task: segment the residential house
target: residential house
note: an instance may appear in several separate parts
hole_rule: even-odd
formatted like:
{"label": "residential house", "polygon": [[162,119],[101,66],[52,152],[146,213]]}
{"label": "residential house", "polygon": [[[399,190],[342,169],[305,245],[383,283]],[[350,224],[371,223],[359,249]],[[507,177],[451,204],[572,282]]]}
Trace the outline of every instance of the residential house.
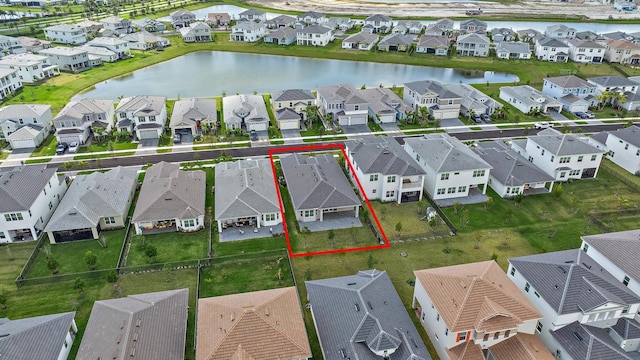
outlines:
{"label": "residential house", "polygon": [[595,42],[590,40],[585,40],[573,39],[568,41],[569,51],[569,57],[572,61],[582,63],[602,63],[605,53],[605,47]]}
{"label": "residential house", "polygon": [[417,35],[421,34],[423,29],[424,29],[424,25],[420,21],[414,20],[399,20],[396,26],[392,30],[393,33],[404,34],[412,34]]}
{"label": "residential house", "polygon": [[47,57],[47,64],[53,65],[57,66],[59,70],[69,72],[77,72],[87,70],[92,67],[89,62],[89,57],[87,52],[88,51],[76,48],[59,46],[42,50],[38,53]]}
{"label": "residential house", "polygon": [[226,27],[230,25],[231,21],[231,16],[227,13],[208,13],[206,22],[211,28],[218,27]]}
{"label": "residential house", "polygon": [[59,24],[44,28],[45,38],[50,41],[58,43],[77,45],[86,43],[88,39],[85,29],[75,24]]}
{"label": "residential house", "polygon": [[381,14],[375,14],[368,17],[364,19],[364,26],[368,25],[372,27],[374,33],[388,33],[393,26],[393,21],[391,17]]}
{"label": "residential house", "polygon": [[194,136],[203,134],[203,127],[208,129],[217,128],[218,119],[217,118],[217,103],[215,99],[191,98],[192,99],[177,100],[174,105],[169,126],[173,136],[177,133],[184,133],[185,130],[190,135]]}
{"label": "residential house", "polygon": [[268,30],[264,23],[260,22],[241,21],[232,26],[230,37],[230,41],[243,42],[255,42],[259,40],[266,35]]}
{"label": "residential house", "polygon": [[95,301],[78,352],[77,359],[111,359],[146,358],[158,360],[184,359],[187,329],[189,288],[175,290],[130,295],[126,297]]}
{"label": "residential house", "polygon": [[288,45],[296,43],[297,30],[290,27],[282,27],[271,31],[264,37],[264,42],[276,44],[281,45]]}
{"label": "residential house", "polygon": [[484,57],[488,56],[489,52],[490,42],[489,38],[484,35],[475,33],[468,33],[463,35],[458,36],[456,44],[456,48],[458,56],[473,56]]}
{"label": "residential house", "polygon": [[294,29],[293,28],[294,23],[295,25],[296,19],[294,17],[286,15],[280,15],[268,20],[264,21],[265,26],[269,29],[288,28]]}
{"label": "residential house", "polygon": [[434,23],[436,27],[443,31],[448,32],[452,32],[454,27],[455,22],[452,20],[447,18],[443,18],[438,20]]}
{"label": "residential house", "polygon": [[[626,128],[621,128],[614,131],[605,131],[589,137],[589,143],[595,146],[599,149],[606,151],[605,156],[612,161],[632,174],[636,175],[640,174],[640,126],[633,125]],[[640,295],[640,291],[637,293]]]}
{"label": "residential house", "polygon": [[67,185],[63,178],[56,176],[57,168],[49,168],[45,165],[28,165],[12,168],[0,168],[0,196],[3,200],[0,204],[0,243],[8,243],[19,241],[37,239],[66,191]]}
{"label": "residential house", "polygon": [[218,232],[222,233],[230,228],[247,226],[257,228],[275,226],[283,222],[280,211],[278,193],[277,195],[272,165],[269,159],[261,159],[257,160],[242,160],[234,162],[223,162],[216,164],[215,171],[216,194],[215,199],[215,218],[217,222]]}
{"label": "residential house", "polygon": [[343,17],[332,17],[327,19],[327,21],[323,26],[336,30],[347,31],[351,29],[355,26],[355,21],[349,18]]}
{"label": "residential house", "polygon": [[500,87],[500,91],[499,98],[526,114],[530,113],[539,112],[546,114],[550,111],[554,111],[560,113],[562,109],[562,104],[558,101],[534,88],[528,85],[522,85],[518,86],[506,86]]}
{"label": "residential house", "polygon": [[323,221],[325,217],[330,218],[351,218],[354,224],[358,219],[359,208],[361,204],[351,185],[334,157],[327,154],[320,154],[313,157],[296,153],[281,155],[280,162],[294,209],[297,221],[301,224],[318,221]]}
{"label": "residential house", "polygon": [[312,355],[305,327],[303,310],[295,287],[281,288],[198,299],[196,350],[196,360],[225,359],[292,359],[305,360],[310,359]]}
{"label": "residential house", "polygon": [[0,331],[4,336],[0,337],[0,349],[2,349],[2,356],[8,359],[51,359],[66,360],[72,347],[78,331],[75,321],[75,312],[62,313],[12,320],[5,318],[0,318]]}
{"label": "residential house", "polygon": [[607,39],[607,38],[596,33],[591,31],[581,31],[575,33],[575,38],[583,40],[591,40],[595,41],[599,43],[605,39]]}
{"label": "residential house", "polygon": [[252,131],[267,131],[270,124],[270,118],[263,97],[259,95],[247,95],[243,94],[239,95],[227,96],[223,97],[223,106],[224,116],[223,120],[227,129],[233,130]]}
{"label": "residential house", "polygon": [[438,120],[454,118],[458,118],[460,110],[461,98],[456,94],[450,91],[437,81],[428,80],[417,81],[404,84],[405,90],[403,94],[403,100],[416,111],[423,107],[428,109],[429,114]]}
{"label": "residential house", "polygon": [[51,130],[52,114],[50,105],[30,104],[14,104],[0,108],[0,138],[3,138],[10,143],[12,149],[27,148],[34,148],[39,146],[49,135]]}
{"label": "residential house", "polygon": [[625,39],[621,39],[619,40],[605,40],[604,45],[605,49],[604,60],[610,63],[619,63],[625,65],[636,65],[640,64],[640,46],[632,42]]}
{"label": "residential house", "polygon": [[589,107],[596,106],[599,102],[596,98],[596,86],[574,75],[567,75],[569,76],[549,77],[545,78],[543,84],[542,93],[547,95],[561,102],[564,108],[571,112],[584,112],[588,111]]}
{"label": "residential house", "polygon": [[96,35],[100,30],[103,30],[103,25],[99,22],[87,19],[81,19],[83,20],[79,22],[74,24],[75,25],[83,29],[83,31],[88,35],[86,36],[92,37]]}
{"label": "residential house", "polygon": [[98,239],[101,231],[125,227],[126,220],[138,183],[138,175],[135,169],[118,166],[104,173],[100,172],[95,172],[85,175],[76,175],[63,198],[44,230],[48,235],[50,244],[80,240]]}
{"label": "residential house", "polygon": [[531,54],[530,45],[525,42],[520,42],[502,41],[496,45],[496,56],[501,59],[531,59]]}
{"label": "residential house", "polygon": [[[609,328],[603,329],[576,322],[572,323],[554,331],[550,331],[554,341],[556,358],[569,359],[586,359],[590,360],[601,359],[619,359],[630,360],[637,359],[640,355],[635,344],[639,343],[640,337],[639,333],[640,329],[638,321],[621,318],[617,324]],[[627,344],[634,344],[630,346]]]}
{"label": "residential house", "polygon": [[142,185],[131,222],[137,234],[173,231],[186,232],[198,231],[204,228],[206,177],[204,172],[200,170],[192,171],[181,171],[179,164],[173,164],[162,161],[148,168]]}
{"label": "residential house", "polygon": [[317,95],[316,103],[322,115],[332,114],[332,120],[337,120],[340,126],[359,125],[365,125],[368,121],[368,105],[365,100],[360,97],[356,89],[350,84],[342,84],[318,87],[316,91]]}
{"label": "residential house", "polygon": [[498,43],[500,43],[504,41],[511,42],[516,41],[516,34],[512,29],[502,28],[495,28],[491,30],[491,37],[493,42],[497,44]]}
{"label": "residential house", "polygon": [[543,317],[537,309],[522,295],[496,262],[494,260],[413,271],[416,277],[412,306],[416,311],[440,358],[444,360],[481,359],[510,360],[514,359],[553,360],[553,356],[534,335],[536,323]]}
{"label": "residential house", "polygon": [[567,62],[569,58],[569,46],[559,40],[552,38],[546,37],[536,39],[534,52],[538,60],[542,61],[557,62]]}
{"label": "residential house", "polygon": [[248,9],[238,14],[240,20],[259,22],[263,22],[266,21],[266,14],[264,11],[255,9]]}
{"label": "residential house", "polygon": [[381,136],[377,137],[362,138],[345,143],[345,151],[356,173],[349,171],[353,183],[359,182],[369,200],[378,199],[387,202],[405,203],[422,200],[425,173],[418,163],[411,157],[395,139]]}
{"label": "residential house", "polygon": [[63,142],[68,143],[77,142],[84,144],[93,132],[93,128],[104,128],[106,132],[110,132],[114,121],[114,104],[113,100],[83,99],[69,102],[56,116],[53,121],[54,126],[56,129],[56,136],[58,143]]}
{"label": "residential house", "polygon": [[4,55],[5,54],[19,54],[27,52],[20,40],[14,37],[5,35],[0,35],[0,53]]}
{"label": "residential house", "polygon": [[169,16],[171,20],[171,25],[177,29],[189,26],[192,23],[196,21],[196,17],[194,13],[183,9],[180,9],[170,13]]}
{"label": "residential house", "polygon": [[[565,343],[557,338],[557,332],[561,333],[565,327],[573,328],[577,324],[604,330],[614,327],[620,321],[633,320],[640,307],[640,298],[613,276],[610,272],[581,249],[573,249],[509,259],[508,275],[524,296],[542,313],[543,317],[536,326],[536,334],[554,354],[565,357],[566,346],[558,346]],[[577,348],[589,346],[578,337],[574,337],[573,346]],[[618,348],[617,352],[624,353],[624,342],[610,348]],[[578,359],[601,359],[594,352],[595,357],[587,356]],[[632,359],[629,357],[618,356],[608,357],[614,359]]]}
{"label": "residential house", "polygon": [[372,49],[374,45],[378,42],[379,36],[372,33],[361,32],[347,36],[342,42],[342,49],[364,50],[367,51]]}
{"label": "residential house", "polygon": [[380,51],[387,51],[385,52],[394,51],[400,51],[407,52],[410,50],[414,40],[416,39],[416,35],[388,34],[381,39],[376,48]]}
{"label": "residential house", "polygon": [[130,49],[147,51],[145,50],[161,49],[170,46],[170,40],[164,37],[158,36],[150,33],[146,31],[140,31],[134,33],[123,36],[121,39],[128,42],[128,45]]}
{"label": "residential house", "polygon": [[613,31],[615,32],[605,33],[594,37],[590,37],[593,39],[604,40],[620,40],[625,39],[631,41],[636,41],[635,37],[627,33],[619,31]]}
{"label": "residential house", "polygon": [[545,129],[532,136],[528,136],[526,140],[516,140],[512,142],[512,148],[521,155],[557,180],[564,181],[570,179],[595,178],[604,152],[591,145],[585,140],[574,134],[565,134],[553,129]]}
{"label": "residential house", "polygon": [[[90,62],[91,64],[92,58],[97,58],[99,61],[99,65],[106,62],[114,62],[118,60],[118,57],[116,53],[106,48],[87,45],[86,44],[75,48],[86,51],[89,57]],[[96,64],[92,64],[93,67],[97,66]]]}
{"label": "residential house", "polygon": [[487,23],[476,19],[469,19],[460,22],[460,31],[465,34],[474,33],[485,35],[487,31]]}
{"label": "residential house", "polygon": [[358,359],[423,360],[431,360],[429,353],[386,272],[375,270],[365,270],[353,275],[309,281],[305,281],[309,306],[319,340],[323,358],[327,360]]}
{"label": "residential house", "polygon": [[105,48],[113,52],[117,55],[118,60],[127,58],[131,56],[128,42],[125,40],[117,38],[95,38],[87,43],[89,46]]}
{"label": "residential house", "polygon": [[17,38],[26,52],[37,53],[41,50],[51,48],[51,42],[46,40],[31,37],[19,36]]}
{"label": "residential house", "polygon": [[127,131],[131,133],[135,132],[136,138],[140,140],[147,139],[158,139],[162,135],[167,118],[166,101],[166,97],[160,96],[133,96],[121,99],[115,110],[117,117],[117,129],[120,131]]}
{"label": "residential house", "polygon": [[398,120],[406,117],[406,112],[412,110],[412,108],[403,102],[401,98],[391,90],[387,88],[381,88],[364,89],[358,90],[358,96],[367,102],[369,107],[369,116],[377,123],[394,123]]}
{"label": "residential house", "polygon": [[418,163],[426,174],[424,188],[434,200],[460,199],[479,192],[481,186],[482,194],[486,194],[491,166],[461,141],[445,133],[429,134],[420,137],[406,138],[404,148]]}
{"label": "residential house", "polygon": [[296,21],[305,24],[305,26],[314,25],[322,25],[326,23],[328,19],[324,14],[317,12],[313,11],[309,11],[301,14],[297,16]]}
{"label": "residential house", "polygon": [[444,30],[440,28],[437,24],[433,23],[426,26],[424,32],[423,36],[446,36],[447,38],[453,34],[453,30]]}
{"label": "residential house", "polygon": [[307,118],[306,113],[307,107],[313,105],[315,101],[315,98],[311,91],[304,89],[288,89],[286,90],[278,91],[271,93],[271,105],[276,117],[277,124],[279,129],[300,129],[301,127],[300,121]]}
{"label": "residential house", "polygon": [[0,68],[0,99],[3,99],[18,92],[23,86],[18,76],[18,70],[8,69],[4,68]]}
{"label": "residential house", "polygon": [[105,18],[101,19],[100,22],[105,30],[109,30],[115,34],[120,35],[127,34],[133,32],[133,28],[130,20],[115,16]]}
{"label": "residential house", "polygon": [[552,191],[555,178],[546,173],[540,169],[521,155],[511,149],[508,145],[501,141],[489,141],[485,142],[478,142],[473,149],[482,159],[492,166],[488,184],[500,197],[507,198],[513,197],[520,194],[527,195],[548,193]]}
{"label": "residential house", "polygon": [[626,100],[625,102],[618,102],[614,99],[604,101],[613,105],[618,106],[628,111],[635,111],[640,105],[640,96],[639,91],[640,83],[636,80],[619,76],[603,76],[601,77],[595,77],[586,79],[588,82],[596,86],[596,92],[599,96],[606,92],[611,92],[623,94]]}
{"label": "residential house", "polygon": [[517,31],[518,36],[521,42],[522,41],[523,41],[531,43],[535,43],[535,40],[543,37],[542,33],[534,29],[523,29]]}
{"label": "residential house", "polygon": [[567,40],[575,38],[576,33],[576,29],[567,26],[563,24],[558,24],[554,25],[551,25],[546,28],[544,32],[544,35],[549,38],[559,39],[563,40]]}
{"label": "residential house", "polygon": [[7,55],[0,59],[0,68],[9,69],[16,69],[18,77],[21,82],[32,83],[58,75],[59,73],[57,66],[46,64],[47,60],[46,56],[29,53],[23,53],[25,54]]}
{"label": "residential house", "polygon": [[502,108],[503,105],[481,91],[467,84],[461,83],[459,84],[451,84],[445,85],[445,88],[460,98],[460,113],[465,116],[470,117],[482,114],[492,115],[497,109]]}
{"label": "residential house", "polygon": [[211,28],[204,22],[193,22],[186,26],[179,29],[181,38],[187,43],[194,42],[212,42],[211,32]]}
{"label": "residential house", "polygon": [[310,46],[326,46],[329,42],[333,41],[333,30],[329,28],[323,26],[317,25],[313,25],[297,30],[296,36],[298,45]]}
{"label": "residential house", "polygon": [[433,36],[425,34],[421,36],[416,47],[416,52],[421,53],[432,54],[440,56],[445,56],[448,54],[450,41],[448,37],[442,36]]}
{"label": "residential house", "polygon": [[132,20],[132,24],[133,28],[139,31],[149,32],[166,31],[166,26],[163,22],[145,17],[145,18],[134,20]]}

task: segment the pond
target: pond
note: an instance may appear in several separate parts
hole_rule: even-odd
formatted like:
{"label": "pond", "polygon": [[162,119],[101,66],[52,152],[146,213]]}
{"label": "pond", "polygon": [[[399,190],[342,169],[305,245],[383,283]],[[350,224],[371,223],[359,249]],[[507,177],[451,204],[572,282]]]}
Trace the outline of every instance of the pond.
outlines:
{"label": "pond", "polygon": [[500,83],[517,82],[519,78],[512,74],[483,71],[349,61],[303,58],[282,56],[210,51],[203,51],[189,54],[139,70],[127,75],[97,84],[86,92],[77,95],[73,98],[104,98],[115,99],[120,96],[147,95],[161,95],[170,98],[219,96],[223,94],[264,93],[293,88],[314,89],[319,86],[343,83],[350,83],[356,87],[399,86],[406,82],[421,80],[436,80],[444,84],[451,83]]}

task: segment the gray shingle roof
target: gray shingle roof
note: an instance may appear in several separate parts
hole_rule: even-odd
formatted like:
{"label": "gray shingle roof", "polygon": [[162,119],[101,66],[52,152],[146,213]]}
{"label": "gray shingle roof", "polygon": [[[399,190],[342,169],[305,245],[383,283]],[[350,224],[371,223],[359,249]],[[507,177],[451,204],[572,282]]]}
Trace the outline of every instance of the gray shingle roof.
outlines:
{"label": "gray shingle roof", "polygon": [[77,360],[113,359],[120,360],[134,358],[139,359],[172,360],[184,358],[186,334],[188,305],[188,289],[166,291],[133,295],[123,298],[95,301],[77,356]]}
{"label": "gray shingle roof", "polygon": [[10,105],[0,108],[0,120],[4,119],[40,117],[49,110],[52,109],[50,105],[33,104],[17,104],[13,105]]}
{"label": "gray shingle roof", "polygon": [[617,129],[616,131],[610,131],[609,134],[613,135],[637,147],[640,147],[640,126],[634,125],[626,128]]}
{"label": "gray shingle roof", "polygon": [[529,43],[524,42],[517,42],[503,41],[498,44],[496,50],[498,52],[519,53],[523,53],[530,54],[531,52]]}
{"label": "gray shingle roof", "polygon": [[365,19],[365,22],[376,22],[374,21],[383,22],[387,22],[392,21],[392,18],[388,16],[380,14],[375,14],[370,16]]}
{"label": "gray shingle roof", "polygon": [[271,38],[279,40],[282,39],[295,39],[297,34],[296,30],[289,27],[282,27],[269,32],[269,34],[264,38]]}
{"label": "gray shingle roof", "polygon": [[568,45],[554,38],[549,38],[545,37],[538,40],[538,44],[542,46],[553,47],[568,48]]}
{"label": "gray shingle roof", "polygon": [[191,98],[192,99],[180,100],[175,102],[173,109],[169,127],[173,128],[177,126],[195,126],[199,120],[202,124],[207,123],[215,123],[217,120],[217,105],[215,99],[211,99]]}
{"label": "gray shingle roof", "polygon": [[166,106],[166,97],[162,96],[155,96],[142,95],[138,96],[134,96],[125,98],[121,100],[116,108],[116,112],[133,112],[133,116],[142,116],[159,115]]}
{"label": "gray shingle roof", "polygon": [[283,108],[278,110],[274,113],[276,120],[280,121],[285,120],[300,120],[300,114],[299,114],[294,110],[290,108]]}
{"label": "gray shingle roof", "polygon": [[46,226],[44,231],[56,231],[88,228],[97,226],[101,218],[108,217],[126,216],[129,209],[137,181],[137,170],[130,168],[124,168],[119,166],[110,170],[106,173],[96,172],[86,175],[77,175]]}
{"label": "gray shingle roof", "polygon": [[225,124],[241,124],[243,117],[246,122],[252,122],[256,123],[267,122],[269,121],[269,117],[263,97],[259,95],[248,95],[243,94],[223,97],[223,104],[224,120]]}
{"label": "gray shingle roof", "polygon": [[403,113],[411,109],[411,107],[404,103],[400,97],[388,88],[377,88],[364,89],[358,90],[357,93],[364,101],[368,103],[370,111],[371,111],[377,115],[388,115],[392,114],[395,117],[398,112]]}
{"label": "gray shingle roof", "polygon": [[451,99],[452,98],[459,98],[459,96],[449,90],[437,81],[429,80],[424,80],[422,81],[418,81],[406,83],[404,85],[405,88],[408,88],[413,91],[420,95],[424,95],[431,92],[437,94],[441,98]]}
{"label": "gray shingle roof", "polygon": [[607,330],[586,325],[581,324],[576,321],[559,329],[550,332],[553,337],[562,347],[570,358],[582,360],[595,360],[612,359],[621,360],[626,359],[630,360],[634,359],[619,346],[607,332]]}
{"label": "gray shingle roof", "polygon": [[342,83],[344,84],[339,84],[320,87],[317,88],[317,94],[321,97],[327,99],[327,101],[343,101],[346,103],[366,103],[366,101],[357,95],[358,92],[353,85],[346,83]]}
{"label": "gray shingle roof", "polygon": [[640,282],[640,263],[636,257],[640,252],[640,230],[631,230],[625,231],[586,236],[582,236],[582,240],[594,248],[606,258],[615,264],[629,276]]}
{"label": "gray shingle roof", "polygon": [[366,174],[375,174],[407,176],[422,175],[426,175],[416,162],[393,138],[383,137],[368,137],[357,140],[349,141],[345,144],[346,150],[353,159],[362,172]]}
{"label": "gray shingle roof", "polygon": [[215,170],[216,193],[215,200],[215,220],[255,216],[268,213],[276,213],[280,211],[279,202],[276,191],[271,163],[267,158],[258,160],[243,160],[235,162],[223,162],[216,165]]}
{"label": "gray shingle roof", "polygon": [[105,114],[113,109],[114,101],[112,100],[88,99],[80,99],[82,100],[69,102],[56,116],[54,120],[65,118],[71,118],[81,120],[87,115]]}
{"label": "gray shingle roof", "polygon": [[564,134],[554,129],[546,129],[541,131],[534,136],[529,136],[527,141],[532,141],[556,156],[592,154],[605,153],[574,134]]}
{"label": "gray shingle roof", "polygon": [[350,35],[343,40],[343,42],[349,43],[353,43],[372,44],[379,40],[379,36],[377,35],[372,33],[360,32],[355,34]]}
{"label": "gray shingle roof", "polygon": [[259,15],[267,14],[264,11],[256,9],[249,9],[244,11],[239,14],[240,16]]}
{"label": "gray shingle roof", "polygon": [[332,31],[332,29],[323,26],[317,25],[312,25],[299,30],[298,29],[298,33],[315,34],[325,34]]}
{"label": "gray shingle roof", "polygon": [[604,87],[617,87],[634,86],[638,86],[638,83],[632,80],[619,76],[603,76],[599,77],[594,77],[588,78],[588,81],[597,85]]}
{"label": "gray shingle roof", "polygon": [[582,87],[594,88],[594,85],[574,75],[570,75],[566,76],[553,77],[545,78],[544,80],[559,86],[562,88],[584,88]]}
{"label": "gray shingle roof", "polygon": [[389,360],[415,360],[431,358],[405,308],[386,272],[368,270],[359,272],[355,275],[324,279],[305,282],[314,320],[325,360],[359,359],[368,360],[381,359],[372,351],[396,350],[390,355]]}
{"label": "gray shingle roof", "polygon": [[380,41],[379,46],[408,46],[412,44],[416,37],[416,35],[408,34],[410,35],[394,34],[389,34],[384,37]]}
{"label": "gray shingle roof", "polygon": [[313,101],[315,98],[310,90],[304,89],[288,89],[286,90],[276,91],[271,94],[272,100],[273,101]]}
{"label": "gray shingle roof", "polygon": [[425,161],[428,167],[437,173],[454,171],[458,171],[482,169],[491,169],[491,166],[467,146],[454,137],[447,134],[428,134],[421,137],[411,138],[405,139],[405,144],[410,145],[413,150],[420,156],[421,161]]}
{"label": "gray shingle roof", "polygon": [[461,99],[461,108],[470,109],[474,109],[476,114],[483,113],[487,113],[487,108],[500,108],[504,105],[490,97],[484,93],[467,84],[448,84],[444,86]]}
{"label": "gray shingle roof", "polygon": [[66,338],[72,326],[74,320],[75,312],[62,313],[14,320],[4,318],[0,319],[0,332],[3,336],[0,339],[0,356],[4,359],[18,360],[51,359],[58,359],[64,344]]}
{"label": "gray shingle roof", "polygon": [[627,340],[632,339],[640,339],[640,324],[637,320],[633,319],[625,318],[619,318],[617,323],[610,328],[614,331],[623,339]]}
{"label": "gray shingle roof", "polygon": [[581,250],[575,249],[509,259],[509,262],[513,265],[549,305],[555,311],[559,314],[584,313],[609,302],[623,305],[632,304],[640,302],[640,298],[604,269],[594,260]]}
{"label": "gray shingle roof", "polygon": [[185,171],[179,170],[179,165],[162,161],[148,168],[141,188],[132,219],[133,222],[173,219],[193,219],[205,213],[205,194],[206,184],[205,173],[199,170],[195,171]]}
{"label": "gray shingle roof", "polygon": [[29,140],[33,139],[41,133],[45,128],[42,126],[34,124],[26,124],[17,130],[5,137],[9,140],[15,141],[16,140]]}
{"label": "gray shingle roof", "polygon": [[427,48],[448,48],[450,43],[448,38],[445,36],[438,36],[422,35],[420,38],[417,46]]}
{"label": "gray shingle roof", "polygon": [[490,175],[503,185],[510,186],[521,186],[528,183],[547,182],[554,181],[553,177],[547,174],[516,152],[500,141],[490,141],[488,142],[479,142],[477,147],[473,149],[480,157],[492,166]]}
{"label": "gray shingle roof", "polygon": [[28,165],[11,168],[4,168],[0,169],[0,200],[0,213],[19,211],[27,211],[32,205],[47,184],[55,174],[58,168],[48,168],[44,165]]}
{"label": "gray shingle roof", "polygon": [[294,208],[296,210],[343,207],[360,205],[360,201],[354,192],[350,184],[334,157],[324,154],[311,157],[295,153],[281,156],[280,161]]}

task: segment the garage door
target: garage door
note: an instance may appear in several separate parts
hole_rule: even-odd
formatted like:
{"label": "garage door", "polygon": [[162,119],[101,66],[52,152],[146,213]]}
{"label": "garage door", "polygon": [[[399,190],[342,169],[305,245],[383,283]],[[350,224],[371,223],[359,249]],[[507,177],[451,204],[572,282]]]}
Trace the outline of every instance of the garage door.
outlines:
{"label": "garage door", "polygon": [[268,129],[268,123],[264,122],[266,123],[259,123],[249,124],[248,129],[250,132],[251,130],[258,131],[267,131]]}
{"label": "garage door", "polygon": [[346,116],[341,116],[339,120],[339,125],[343,126],[358,125],[363,125],[367,124],[367,120],[368,120],[367,116],[356,117]]}
{"label": "garage door", "polygon": [[585,112],[589,110],[589,108],[588,104],[574,104],[572,105],[571,106],[571,112]]}
{"label": "garage door", "polygon": [[27,140],[11,140],[10,142],[13,149],[27,148],[31,148],[36,147],[36,146],[33,139],[29,139]]}
{"label": "garage door", "polygon": [[280,123],[280,129],[282,130],[299,129],[299,120],[282,120],[278,123]]}
{"label": "garage door", "polygon": [[68,144],[72,143],[73,142],[81,142],[81,140],[80,136],[76,135],[60,135],[59,138],[58,142],[64,142]]}
{"label": "garage door", "polygon": [[149,139],[154,139],[158,138],[158,134],[157,130],[140,130],[139,133],[140,136],[139,137],[140,140]]}

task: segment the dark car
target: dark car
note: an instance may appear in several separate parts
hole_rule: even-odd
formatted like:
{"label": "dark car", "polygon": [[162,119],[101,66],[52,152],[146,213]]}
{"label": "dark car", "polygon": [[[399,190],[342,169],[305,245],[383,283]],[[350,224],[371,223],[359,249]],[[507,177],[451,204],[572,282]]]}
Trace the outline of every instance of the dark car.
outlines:
{"label": "dark car", "polygon": [[173,140],[174,144],[177,144],[181,143],[182,135],[178,133],[177,133],[173,136]]}
{"label": "dark car", "polygon": [[475,114],[473,117],[473,121],[476,123],[480,123],[482,122],[481,120],[481,116],[479,114]]}
{"label": "dark car", "polygon": [[59,143],[58,143],[56,147],[56,153],[57,155],[61,155],[65,153],[68,148],[68,144],[63,142]]}
{"label": "dark car", "polygon": [[253,141],[257,141],[258,139],[257,132],[255,130],[251,130],[250,133],[250,140]]}
{"label": "dark car", "polygon": [[491,123],[491,119],[489,115],[484,113],[480,115],[482,120],[483,121],[487,123]]}

